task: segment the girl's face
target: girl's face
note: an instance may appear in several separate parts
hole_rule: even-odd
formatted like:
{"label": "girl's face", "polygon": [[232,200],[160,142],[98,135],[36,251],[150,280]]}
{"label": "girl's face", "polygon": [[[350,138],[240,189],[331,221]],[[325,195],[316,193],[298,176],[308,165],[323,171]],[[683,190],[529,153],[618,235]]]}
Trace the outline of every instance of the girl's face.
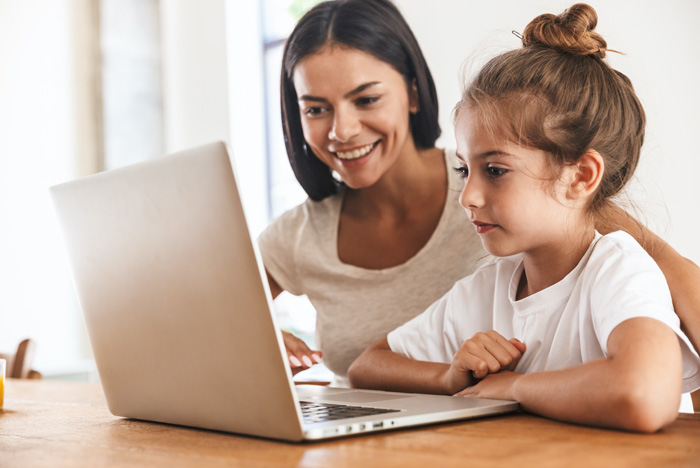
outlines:
{"label": "girl's face", "polygon": [[457,115],[456,126],[457,153],[460,160],[460,166],[457,170],[461,172],[465,181],[460,200],[481,239],[485,249],[494,256],[507,256],[522,252],[526,253],[547,252],[551,247],[567,241],[567,220],[571,220],[571,207],[565,196],[566,191],[563,181],[568,176],[566,167],[556,182],[547,163],[546,154],[541,150],[523,147],[504,138],[498,138],[484,131],[469,108],[462,108]]}
{"label": "girl's face", "polygon": [[339,174],[344,182],[351,188],[364,188],[375,184],[389,169],[404,151],[415,148],[409,124],[409,113],[417,111],[417,93],[409,91],[403,76],[390,65],[364,52],[354,49],[329,46],[301,60],[295,67],[293,80],[299,103],[301,121],[305,140],[314,153],[328,166]]}

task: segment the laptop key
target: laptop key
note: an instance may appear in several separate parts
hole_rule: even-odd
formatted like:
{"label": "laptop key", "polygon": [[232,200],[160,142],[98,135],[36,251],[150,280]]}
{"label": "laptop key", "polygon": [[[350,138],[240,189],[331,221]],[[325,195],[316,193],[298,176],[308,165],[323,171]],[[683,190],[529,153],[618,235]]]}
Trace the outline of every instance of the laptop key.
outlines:
{"label": "laptop key", "polygon": [[300,401],[301,408],[304,421],[308,423],[315,422],[331,421],[335,420],[396,412],[400,410],[359,406],[354,406],[335,404],[329,404],[314,402]]}

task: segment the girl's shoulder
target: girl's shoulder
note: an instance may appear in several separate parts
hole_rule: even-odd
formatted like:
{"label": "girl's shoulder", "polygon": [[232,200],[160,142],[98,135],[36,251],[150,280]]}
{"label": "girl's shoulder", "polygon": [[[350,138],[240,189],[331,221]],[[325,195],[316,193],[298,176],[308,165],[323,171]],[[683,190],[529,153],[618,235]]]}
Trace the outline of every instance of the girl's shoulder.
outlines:
{"label": "girl's shoulder", "polygon": [[584,281],[592,291],[596,291],[596,297],[602,291],[606,291],[612,295],[619,295],[623,290],[636,291],[640,294],[661,295],[670,297],[664,275],[654,260],[632,236],[621,230],[601,236],[598,234],[590,250],[590,256],[585,263],[583,274]]}
{"label": "girl's shoulder", "polygon": [[596,236],[591,254],[591,258],[602,258],[617,257],[622,259],[627,258],[647,259],[653,263],[656,264],[649,254],[631,235],[624,231],[616,231],[600,236]]}

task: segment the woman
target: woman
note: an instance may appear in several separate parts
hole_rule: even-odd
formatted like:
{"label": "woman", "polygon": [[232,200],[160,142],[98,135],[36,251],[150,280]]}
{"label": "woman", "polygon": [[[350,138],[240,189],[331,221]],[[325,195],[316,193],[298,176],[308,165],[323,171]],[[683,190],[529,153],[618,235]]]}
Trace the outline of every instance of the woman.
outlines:
{"label": "woman", "polygon": [[[349,365],[369,345],[419,313],[444,294],[459,279],[473,272],[477,261],[486,255],[457,201],[462,182],[452,169],[458,165],[452,151],[439,150],[433,145],[440,134],[435,87],[429,69],[412,32],[395,6],[387,0],[340,0],[318,4],[300,20],[285,45],[281,78],[282,120],[289,159],[296,176],[310,199],[279,217],[258,239],[274,297],[285,289],[293,294],[306,294],[317,311],[317,341],[321,351],[311,351],[301,340],[283,333],[293,371],[303,370],[323,358],[325,365],[339,377],[336,383],[343,384]],[[596,227],[603,234],[621,227],[637,238],[653,256],[668,278],[676,309],[696,347],[700,341],[700,270],[620,211],[601,218]]]}

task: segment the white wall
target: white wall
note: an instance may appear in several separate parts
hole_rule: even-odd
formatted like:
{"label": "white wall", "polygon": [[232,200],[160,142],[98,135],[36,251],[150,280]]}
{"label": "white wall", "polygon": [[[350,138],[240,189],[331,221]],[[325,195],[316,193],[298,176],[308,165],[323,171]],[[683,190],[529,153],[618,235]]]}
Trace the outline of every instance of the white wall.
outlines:
{"label": "white wall", "polygon": [[228,81],[226,49],[226,20],[224,0],[210,0],[199,2],[187,0],[168,0],[160,2],[161,18],[161,36],[163,80],[164,150],[168,153],[219,140],[229,141],[229,122]]}
{"label": "white wall", "polygon": [[78,360],[89,353],[81,317],[78,311],[62,244],[47,191],[49,186],[93,171],[95,148],[94,104],[90,98],[94,82],[94,69],[90,61],[94,43],[90,23],[93,10],[86,0],[0,0],[0,345],[5,352],[13,350],[22,338],[29,336],[38,342],[36,365],[40,369]]}
{"label": "white wall", "polygon": [[[589,0],[600,16],[597,31],[603,35],[610,48],[621,51],[627,55],[609,54],[611,64],[630,77],[645,108],[648,120],[647,135],[637,178],[631,186],[630,194],[641,212],[641,219],[690,259],[700,264],[700,210],[696,207],[700,201],[700,151],[696,140],[700,127],[700,26],[700,2],[693,0],[643,1],[615,0]],[[459,72],[468,58],[470,63],[479,63],[502,51],[518,47],[520,43],[511,30],[522,31],[532,18],[543,13],[559,13],[575,2],[559,0],[502,0],[489,2],[457,0],[440,0],[431,2],[428,10],[425,0],[395,0],[417,37],[435,78],[441,107],[440,118],[443,134],[439,141],[442,146],[455,146],[450,112],[460,96]]]}
{"label": "white wall", "polygon": [[264,160],[263,82],[261,48],[256,46],[260,31],[259,0],[232,3],[222,0],[209,0],[202,2],[186,0],[160,1],[163,91],[164,151],[169,153],[218,140],[224,140],[232,150],[249,220],[253,232],[260,232],[267,222],[267,201]]}

